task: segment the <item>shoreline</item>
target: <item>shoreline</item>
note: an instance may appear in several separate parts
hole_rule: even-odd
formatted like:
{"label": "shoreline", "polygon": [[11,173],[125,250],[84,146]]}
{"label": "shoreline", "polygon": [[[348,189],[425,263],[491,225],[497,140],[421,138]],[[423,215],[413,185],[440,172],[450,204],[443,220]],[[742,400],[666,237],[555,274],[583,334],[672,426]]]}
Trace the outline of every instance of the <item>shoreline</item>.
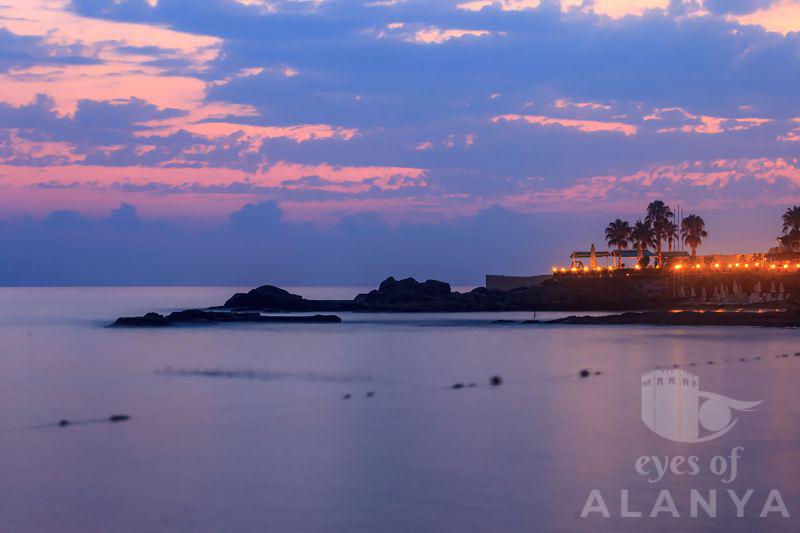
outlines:
{"label": "shoreline", "polygon": [[703,304],[666,296],[662,286],[669,278],[646,279],[642,282],[626,282],[624,278],[569,281],[549,280],[537,286],[504,291],[480,287],[465,293],[455,292],[448,283],[435,280],[419,282],[412,278],[398,280],[389,276],[375,290],[360,294],[351,300],[310,300],[275,286],[267,285],[233,295],[223,305],[174,312],[168,315],[149,313],[141,316],[121,317],[110,325],[116,327],[160,327],[187,324],[206,324],[247,322],[340,323],[342,318],[334,314],[299,315],[295,313],[410,313],[591,312],[608,313],[601,316],[570,316],[548,321],[528,320],[520,323],[583,325],[619,325],[624,324],[800,327],[800,316],[792,301],[748,303]]}

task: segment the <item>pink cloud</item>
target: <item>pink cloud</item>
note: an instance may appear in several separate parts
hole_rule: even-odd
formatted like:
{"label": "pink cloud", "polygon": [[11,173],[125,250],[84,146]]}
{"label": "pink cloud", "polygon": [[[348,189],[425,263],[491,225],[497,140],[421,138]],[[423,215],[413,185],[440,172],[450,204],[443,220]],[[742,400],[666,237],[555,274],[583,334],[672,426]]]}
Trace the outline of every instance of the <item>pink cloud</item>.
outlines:
{"label": "pink cloud", "polygon": [[501,121],[523,121],[532,124],[536,124],[544,126],[558,126],[568,128],[573,128],[583,132],[591,133],[596,132],[610,132],[621,133],[625,135],[635,135],[637,132],[637,126],[621,122],[611,121],[606,121],[588,120],[552,117],[537,115],[507,114],[491,118],[493,122],[497,123]]}

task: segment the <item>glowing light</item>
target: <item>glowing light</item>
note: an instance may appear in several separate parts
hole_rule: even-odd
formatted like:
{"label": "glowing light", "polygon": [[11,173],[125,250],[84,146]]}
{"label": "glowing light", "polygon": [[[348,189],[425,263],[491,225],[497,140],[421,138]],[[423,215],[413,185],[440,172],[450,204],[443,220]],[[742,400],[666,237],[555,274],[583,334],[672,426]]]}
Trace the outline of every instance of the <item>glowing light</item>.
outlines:
{"label": "glowing light", "polygon": [[682,265],[680,264],[676,264],[678,265],[675,265],[674,269],[676,270],[680,270],[682,267]]}
{"label": "glowing light", "polygon": [[720,268],[720,264],[719,263],[715,263],[714,265],[714,269],[715,268],[719,269]]}
{"label": "glowing light", "polygon": [[776,265],[772,264],[769,268],[772,269],[776,269]]}
{"label": "glowing light", "polygon": [[640,270],[641,268],[642,267],[638,264],[633,267],[637,270]]}
{"label": "glowing light", "polygon": [[788,269],[789,267],[789,265],[788,264],[784,264],[783,267],[784,269]]}

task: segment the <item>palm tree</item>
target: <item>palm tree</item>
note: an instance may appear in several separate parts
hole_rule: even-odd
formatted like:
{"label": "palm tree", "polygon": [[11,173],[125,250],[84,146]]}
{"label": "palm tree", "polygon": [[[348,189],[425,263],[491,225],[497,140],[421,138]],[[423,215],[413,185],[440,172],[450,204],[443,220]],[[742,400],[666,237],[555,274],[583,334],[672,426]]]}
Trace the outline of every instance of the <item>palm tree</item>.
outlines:
{"label": "palm tree", "polygon": [[665,226],[665,237],[667,241],[668,245],[668,251],[672,253],[674,244],[678,239],[678,231],[679,229],[676,223],[672,221],[668,221]]}
{"label": "palm tree", "polygon": [[656,242],[656,247],[659,265],[662,265],[662,242],[666,237],[666,226],[674,217],[674,215],[669,207],[662,200],[657,200],[650,203],[647,208],[647,213],[644,221],[650,224],[655,234]]}
{"label": "palm tree", "polygon": [[788,208],[782,216],[783,224],[783,232],[784,234],[788,232],[792,229],[796,229],[800,230],[800,206],[795,205],[794,207]]}
{"label": "palm tree", "polygon": [[655,236],[652,226],[647,222],[643,222],[641,219],[636,221],[632,229],[631,230],[630,239],[632,243],[636,248],[639,253],[639,258],[641,260],[642,252],[650,247],[655,246]]}
{"label": "palm tree", "polygon": [[[631,228],[628,222],[618,218],[609,224],[605,231],[605,237],[609,246],[613,246],[620,250],[627,249],[631,238]],[[617,268],[619,265],[620,258],[617,257]]]}
{"label": "palm tree", "polygon": [[795,205],[794,207],[788,208],[782,216],[783,223],[782,230],[782,234],[779,238],[781,244],[787,247],[794,248],[800,241],[800,206]]}
{"label": "palm tree", "polygon": [[696,248],[702,243],[702,239],[706,238],[708,234],[705,230],[705,223],[702,218],[694,214],[690,214],[683,219],[681,225],[681,235],[685,244],[691,248],[691,253],[692,257],[696,257]]}

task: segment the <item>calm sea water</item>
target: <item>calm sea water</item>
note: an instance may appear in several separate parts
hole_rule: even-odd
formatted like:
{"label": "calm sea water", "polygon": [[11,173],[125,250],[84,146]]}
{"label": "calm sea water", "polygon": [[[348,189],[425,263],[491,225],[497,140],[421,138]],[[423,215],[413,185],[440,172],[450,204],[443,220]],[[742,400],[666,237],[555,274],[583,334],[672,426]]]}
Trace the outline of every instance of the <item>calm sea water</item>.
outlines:
{"label": "calm sea water", "polygon": [[[493,531],[593,532],[598,531],[797,531],[800,527],[800,364],[798,331],[778,329],[491,325],[498,315],[346,315],[339,325],[242,325],[143,330],[105,329],[104,325],[119,315],[222,303],[234,288],[8,288],[0,291],[0,532],[36,532]],[[736,414],[737,424],[724,437],[702,444],[677,444],[655,435],[641,422],[640,379],[652,367],[693,363],[703,389],[739,399],[765,401],[756,411]],[[639,456],[697,456],[700,470],[695,476],[670,473],[654,484],[634,469]],[[690,518],[689,490],[717,490],[717,518]],[[713,456],[729,456],[735,446],[742,446],[735,480],[727,484],[707,466]],[[579,517],[591,489],[599,489],[612,517]],[[792,518],[758,517],[771,489],[778,490]],[[681,517],[648,517],[662,489],[668,489]],[[92,420],[115,413],[131,414],[130,422],[78,424],[63,428],[47,426],[61,419]],[[308,297],[351,297],[357,289],[296,288]],[[740,519],[726,491],[730,487],[742,497],[749,488],[754,491]],[[621,489],[629,490],[630,510],[643,512],[644,518],[620,518]],[[226,377],[208,377],[194,372],[205,369],[231,371]],[[580,380],[576,375],[584,367],[604,374]],[[478,387],[450,390],[453,382],[474,383]],[[505,383],[493,389],[487,382],[496,373]],[[530,318],[527,312],[501,317]]]}

